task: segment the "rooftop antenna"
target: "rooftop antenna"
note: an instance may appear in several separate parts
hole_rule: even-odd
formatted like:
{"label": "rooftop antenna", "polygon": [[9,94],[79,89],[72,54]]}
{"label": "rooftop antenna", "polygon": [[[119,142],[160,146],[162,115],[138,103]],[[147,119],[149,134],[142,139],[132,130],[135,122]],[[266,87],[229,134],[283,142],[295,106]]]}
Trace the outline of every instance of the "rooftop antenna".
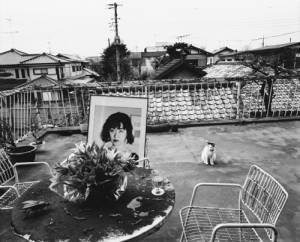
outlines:
{"label": "rooftop antenna", "polygon": [[191,36],[189,35],[191,34],[182,34],[184,35],[180,35],[176,36],[177,42],[182,42],[184,38]]}
{"label": "rooftop antenna", "polygon": [[10,18],[6,18],[7,22],[8,20],[9,26],[9,31],[3,32],[0,33],[5,34],[9,34],[11,38],[11,48],[15,47],[14,46],[14,36],[12,35],[19,33],[19,31],[13,31],[12,28],[12,19]]}
{"label": "rooftop antenna", "polygon": [[115,32],[115,36],[114,43],[116,47],[116,60],[117,78],[117,82],[121,81],[120,80],[120,55],[119,51],[120,39],[118,31],[118,19],[119,21],[117,10],[118,6],[122,6],[116,3],[110,4],[108,4],[108,8],[110,9],[114,9],[114,20]]}

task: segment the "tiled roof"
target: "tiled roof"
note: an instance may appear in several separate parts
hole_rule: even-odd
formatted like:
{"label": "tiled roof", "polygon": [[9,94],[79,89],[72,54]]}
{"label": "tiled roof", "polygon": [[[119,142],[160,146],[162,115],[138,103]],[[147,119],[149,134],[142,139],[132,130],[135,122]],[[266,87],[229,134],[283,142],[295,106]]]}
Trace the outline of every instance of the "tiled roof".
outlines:
{"label": "tiled roof", "polygon": [[10,50],[5,52],[0,53],[0,65],[17,65],[21,62],[25,60],[27,60],[33,57],[33,55],[29,55],[23,52],[13,49]]}
{"label": "tiled roof", "polygon": [[284,44],[272,45],[266,46],[259,48],[246,51],[247,52],[254,52],[258,51],[271,50],[279,49],[292,46],[296,45],[300,45],[300,42],[294,42],[290,43],[286,43]]}
{"label": "tiled roof", "polygon": [[93,75],[99,77],[100,75],[96,72],[88,68],[83,68],[83,70],[85,73],[83,74],[88,75]]}
{"label": "tiled roof", "polygon": [[68,79],[64,80],[61,84],[63,85],[72,86],[76,86],[93,87],[98,87],[100,86],[98,82],[96,82],[94,78],[90,77],[82,77],[84,78],[80,78],[75,80]]}
{"label": "tiled roof", "polygon": [[215,55],[225,50],[230,51],[235,51],[230,48],[225,46],[226,47],[223,47],[213,51],[212,54]]}
{"label": "tiled roof", "polygon": [[185,60],[179,59],[173,59],[173,60],[158,69],[154,74],[153,79],[163,79],[168,78],[169,74],[175,71],[176,70],[178,70],[178,68],[183,67],[188,70],[194,74],[196,78],[199,77],[203,76],[204,72],[203,74],[202,68],[196,67],[190,64]]}
{"label": "tiled roof", "polygon": [[21,64],[39,64],[52,63],[50,64],[57,63],[66,63],[71,62],[61,58],[59,58],[53,55],[44,53],[37,56],[35,56],[27,60],[21,62]]}
{"label": "tiled roof", "polygon": [[58,53],[60,54],[58,54],[55,56],[61,59],[64,59],[68,61],[81,62],[89,62],[83,59],[79,56],[78,55],[64,54]]}
{"label": "tiled roof", "polygon": [[21,79],[9,78],[5,78],[7,79],[0,78],[0,91],[9,90],[13,89],[17,87],[22,84],[26,83],[26,79]]}
{"label": "tiled roof", "polygon": [[207,78],[236,78],[248,76],[253,75],[255,71],[251,68],[241,64],[217,64],[206,68],[203,71],[207,73],[204,77]]}
{"label": "tiled roof", "polygon": [[259,48],[249,50],[236,52],[222,55],[222,56],[226,57],[225,56],[229,57],[230,56],[235,56],[241,54],[253,53],[258,52],[262,52],[272,50],[279,50],[284,48],[293,46],[298,45],[300,46],[300,42],[294,42],[290,43],[286,43],[284,44],[272,45],[266,46]]}
{"label": "tiled roof", "polygon": [[21,89],[25,88],[29,88],[37,86],[40,87],[52,87],[58,85],[58,82],[55,80],[46,75],[43,75],[35,79],[18,86],[15,88],[21,88]]}
{"label": "tiled roof", "polygon": [[203,49],[196,47],[192,45],[190,45],[186,48],[189,49],[194,49],[199,51],[207,55],[207,56],[211,56],[213,54]]}
{"label": "tiled roof", "polygon": [[181,59],[174,59],[165,65],[161,67],[156,71],[154,75],[154,79],[159,79],[172,69],[176,68],[177,66],[181,64]]}
{"label": "tiled roof", "polygon": [[5,54],[11,52],[17,53],[19,55],[25,55],[29,54],[22,51],[18,50],[14,48],[13,48],[9,50],[4,52],[1,52],[0,55],[3,54]]}

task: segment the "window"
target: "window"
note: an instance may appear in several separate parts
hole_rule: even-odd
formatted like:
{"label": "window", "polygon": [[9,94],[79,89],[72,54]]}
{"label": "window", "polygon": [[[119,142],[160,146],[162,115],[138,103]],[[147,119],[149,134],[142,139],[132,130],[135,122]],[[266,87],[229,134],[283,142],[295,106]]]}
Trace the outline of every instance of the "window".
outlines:
{"label": "window", "polygon": [[48,74],[48,68],[35,68],[34,67],[33,72],[35,75]]}
{"label": "window", "polygon": [[43,92],[42,95],[43,101],[51,101],[52,100],[51,97],[51,92]]}
{"label": "window", "polygon": [[15,69],[15,74],[16,78],[19,78],[19,70],[17,69]]}
{"label": "window", "polygon": [[22,78],[25,78],[25,70],[23,69],[21,69]]}
{"label": "window", "polygon": [[62,67],[60,68],[61,78],[64,78],[64,72]]}
{"label": "window", "polygon": [[75,66],[72,66],[72,71],[75,72]]}
{"label": "window", "polygon": [[59,100],[59,96],[57,92],[44,92],[43,91],[42,96],[43,101],[55,101]]}

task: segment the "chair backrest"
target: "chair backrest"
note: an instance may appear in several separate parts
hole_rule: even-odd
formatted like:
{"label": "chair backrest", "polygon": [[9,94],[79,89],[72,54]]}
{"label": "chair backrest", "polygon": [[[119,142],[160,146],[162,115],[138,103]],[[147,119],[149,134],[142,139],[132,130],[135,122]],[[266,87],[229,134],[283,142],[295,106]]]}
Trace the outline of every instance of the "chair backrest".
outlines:
{"label": "chair backrest", "polygon": [[2,149],[0,149],[0,185],[3,185],[7,183],[11,180],[15,178],[15,175],[13,166],[8,156],[4,150]]}
{"label": "chair backrest", "polygon": [[288,194],[281,184],[270,175],[259,167],[255,165],[251,166],[245,181],[243,187],[240,199],[243,204],[250,209],[261,223],[267,223],[275,225],[278,218],[285,204],[288,197]]}

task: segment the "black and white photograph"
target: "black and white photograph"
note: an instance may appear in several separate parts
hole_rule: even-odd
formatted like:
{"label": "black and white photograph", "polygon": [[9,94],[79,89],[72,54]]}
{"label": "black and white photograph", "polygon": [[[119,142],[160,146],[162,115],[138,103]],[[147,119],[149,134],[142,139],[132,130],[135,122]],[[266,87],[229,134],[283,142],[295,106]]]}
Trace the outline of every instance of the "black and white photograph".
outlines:
{"label": "black and white photograph", "polygon": [[100,146],[109,142],[119,150],[133,153],[139,157],[143,158],[145,155],[146,124],[147,102],[146,98],[125,97],[105,96],[91,96],[89,124],[88,139],[88,143],[92,143],[94,142]]}
{"label": "black and white photograph", "polygon": [[191,0],[187,1],[171,0],[0,0],[0,242],[100,242],[140,241],[145,242],[243,242],[253,241],[298,242],[300,237],[300,9],[300,0]]}

